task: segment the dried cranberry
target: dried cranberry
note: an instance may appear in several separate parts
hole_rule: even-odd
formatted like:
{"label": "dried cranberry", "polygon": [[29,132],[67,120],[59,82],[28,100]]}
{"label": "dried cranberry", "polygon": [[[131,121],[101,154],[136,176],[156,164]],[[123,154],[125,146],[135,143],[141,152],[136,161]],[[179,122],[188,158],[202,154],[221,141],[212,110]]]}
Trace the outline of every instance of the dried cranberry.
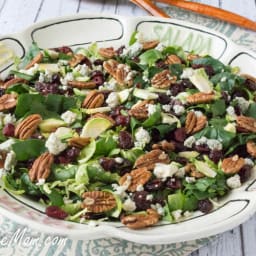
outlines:
{"label": "dried cranberry", "polygon": [[52,49],[58,52],[65,53],[63,54],[73,53],[72,49],[70,47],[66,46],[61,46],[63,47],[59,47]]}
{"label": "dried cranberry", "polygon": [[208,148],[207,144],[202,144],[198,145],[195,145],[196,152],[197,151],[201,153],[209,153],[210,151],[209,146]]}
{"label": "dried cranberry", "polygon": [[125,47],[126,46],[122,46],[120,47],[116,50],[116,54],[119,55],[121,55],[122,54]]}
{"label": "dried cranberry", "polygon": [[212,150],[209,155],[209,158],[216,164],[218,163],[221,158],[222,160],[223,154],[221,150]]}
{"label": "dried cranberry", "polygon": [[60,84],[60,78],[59,74],[53,74],[52,78],[51,82],[52,80],[52,83],[55,83]]}
{"label": "dried cranberry", "polygon": [[177,157],[176,156],[175,161],[183,165],[186,165],[188,163],[188,159],[184,157]]}
{"label": "dried cranberry", "polygon": [[51,94],[58,94],[60,92],[59,88],[59,84],[55,83],[44,83],[36,82],[35,87],[36,90],[40,92],[40,93],[44,95]]}
{"label": "dried cranberry", "polygon": [[209,213],[213,208],[213,206],[212,202],[208,199],[205,199],[198,201],[198,208],[201,212],[205,213]]}
{"label": "dried cranberry", "polygon": [[130,172],[133,166],[133,163],[131,162],[127,159],[123,159],[123,162],[119,164],[117,162],[116,165],[116,169],[119,173],[122,176],[128,172]]}
{"label": "dried cranberry", "polygon": [[156,67],[165,69],[168,68],[168,64],[166,64],[163,60],[159,59],[161,60],[157,60],[156,63]]}
{"label": "dried cranberry", "polygon": [[101,59],[98,59],[94,60],[93,64],[96,66],[104,65],[103,64],[103,60]]}
{"label": "dried cranberry", "polygon": [[246,87],[250,90],[254,92],[255,90],[256,92],[256,82],[250,79],[246,79],[244,84],[245,84]]}
{"label": "dried cranberry", "polygon": [[121,110],[125,109],[124,108],[123,106],[118,106],[112,110],[110,114],[111,117],[114,118],[118,116],[119,115],[121,115]]}
{"label": "dried cranberry", "polygon": [[151,200],[147,200],[147,196],[150,194],[146,191],[136,191],[133,196],[133,199],[136,205],[137,210],[145,210],[149,209],[151,204],[152,204],[152,201]]}
{"label": "dried cranberry", "polygon": [[49,206],[46,208],[46,212],[47,216],[58,219],[64,219],[69,215],[66,212],[57,206]]}
{"label": "dried cranberry", "polygon": [[241,90],[235,90],[233,94],[232,93],[232,98],[235,99],[237,97],[242,97],[247,100],[249,100],[249,97],[247,93],[245,92],[247,91]]}
{"label": "dried cranberry", "polygon": [[91,76],[91,80],[93,80],[96,84],[98,86],[102,85],[104,82],[105,81],[103,73],[100,71],[96,71],[92,72]]}
{"label": "dried cranberry", "polygon": [[160,139],[160,132],[155,128],[154,127],[151,131],[151,136],[152,142],[158,142]]}
{"label": "dried cranberry", "polygon": [[188,79],[182,79],[180,83],[180,85],[184,87],[184,88],[188,88],[191,89],[195,88],[195,87],[192,82]]}
{"label": "dried cranberry", "polygon": [[228,104],[230,100],[229,94],[227,92],[223,91],[221,91],[222,100],[223,98],[226,104]]}
{"label": "dried cranberry", "polygon": [[204,68],[204,69],[206,73],[209,77],[213,76],[215,73],[213,67],[209,65],[196,64],[192,64],[192,68],[195,69]]}
{"label": "dried cranberry", "polygon": [[141,83],[137,83],[136,82],[135,87],[140,89],[141,87],[142,89],[142,84]]}
{"label": "dried cranberry", "polygon": [[160,179],[155,179],[151,181],[149,181],[149,182],[145,184],[145,189],[150,192],[155,191],[156,191],[160,190],[164,188],[164,184],[162,180]]}
{"label": "dried cranberry", "polygon": [[120,148],[125,149],[129,149],[133,147],[133,145],[134,145],[132,136],[129,132],[125,131],[120,131],[118,139],[119,145]]}
{"label": "dried cranberry", "polygon": [[83,215],[81,216],[88,220],[96,220],[101,219],[106,217],[105,213],[94,213],[88,212]]}
{"label": "dried cranberry", "polygon": [[68,148],[66,151],[66,156],[70,159],[75,160],[78,156],[80,154],[80,150],[79,149],[75,147],[70,147],[72,148]]}
{"label": "dried cranberry", "polygon": [[177,178],[169,178],[166,182],[166,187],[170,189],[175,190],[180,189],[182,186],[181,180]]}
{"label": "dried cranberry", "polygon": [[2,131],[3,135],[7,137],[14,137],[15,126],[11,123],[9,123],[5,125]]}
{"label": "dried cranberry", "polygon": [[115,121],[116,125],[127,126],[128,126],[130,122],[130,118],[129,116],[119,115],[115,118]]}
{"label": "dried cranberry", "polygon": [[179,93],[184,91],[185,89],[182,83],[176,83],[172,85],[170,89],[172,95],[175,96],[179,94]]}
{"label": "dried cranberry", "polygon": [[242,113],[242,112],[241,108],[237,105],[235,107],[234,105],[235,114],[237,115],[241,115]]}
{"label": "dried cranberry", "polygon": [[55,162],[57,163],[64,164],[68,164],[74,162],[77,158],[80,153],[80,149],[79,149],[75,147],[70,147],[72,148],[68,148],[59,155],[55,157]]}
{"label": "dried cranberry", "polygon": [[182,128],[177,128],[174,132],[174,137],[176,141],[180,142],[184,142],[186,138],[187,137],[186,132],[184,127],[180,127]]}
{"label": "dried cranberry", "polygon": [[132,62],[133,61],[137,63],[141,62],[140,61],[139,57],[137,56],[136,56],[132,58]]}
{"label": "dried cranberry", "polygon": [[250,178],[252,169],[252,166],[248,165],[244,165],[240,170],[238,174],[239,174],[240,178],[240,179],[242,183],[246,181]]}
{"label": "dried cranberry", "polygon": [[160,204],[162,206],[166,205],[165,204],[165,199],[162,197],[158,195],[157,194],[155,198],[153,198],[152,203],[153,204]]}
{"label": "dried cranberry", "polygon": [[183,142],[175,142],[175,152],[177,152],[186,151],[187,149],[188,148],[184,146]]}
{"label": "dried cranberry", "polygon": [[159,93],[158,96],[157,102],[158,102],[163,105],[165,104],[169,104],[170,100],[170,97],[163,93]]}
{"label": "dried cranberry", "polygon": [[1,88],[0,89],[0,97],[4,95],[5,93],[5,89]]}
{"label": "dried cranberry", "polygon": [[116,163],[114,159],[113,158],[103,157],[101,158],[100,158],[99,162],[103,169],[107,171],[113,171],[115,169]]}

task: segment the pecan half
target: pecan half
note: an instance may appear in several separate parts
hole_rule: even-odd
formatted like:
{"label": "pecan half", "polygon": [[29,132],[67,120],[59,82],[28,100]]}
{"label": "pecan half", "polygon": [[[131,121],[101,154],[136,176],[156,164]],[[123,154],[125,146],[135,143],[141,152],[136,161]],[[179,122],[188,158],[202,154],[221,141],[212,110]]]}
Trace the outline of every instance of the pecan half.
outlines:
{"label": "pecan half", "polygon": [[173,152],[175,149],[175,144],[172,142],[168,142],[167,140],[163,140],[163,141],[158,142],[160,143],[154,144],[152,145],[152,149],[158,149],[162,150],[166,152]]}
{"label": "pecan half", "polygon": [[111,210],[116,207],[116,201],[114,196],[110,192],[102,191],[88,191],[90,192],[85,192],[82,196],[84,200],[83,201],[82,206],[88,210],[88,212],[97,213],[105,212]]}
{"label": "pecan half", "polygon": [[43,58],[43,53],[39,52],[31,61],[31,62],[26,65],[25,68],[26,69],[28,69],[32,67],[36,64],[41,62]]}
{"label": "pecan half", "polygon": [[238,155],[234,155],[234,156],[227,158],[223,159],[222,164],[222,168],[224,172],[224,173],[229,174],[233,174],[238,173],[245,164],[245,162],[244,158],[239,157]]}
{"label": "pecan half", "polygon": [[129,66],[125,64],[118,64],[114,77],[119,84],[122,85],[127,85],[125,86],[131,87],[133,84],[133,79],[132,72]]}
{"label": "pecan half", "polygon": [[68,145],[71,146],[81,149],[90,143],[90,138],[82,137],[74,137],[70,139],[69,138]]}
{"label": "pecan half", "polygon": [[208,103],[214,100],[215,98],[215,97],[214,93],[207,93],[199,92],[188,96],[187,98],[187,102],[190,104],[197,104],[204,103]]}
{"label": "pecan half", "polygon": [[98,51],[98,52],[102,57],[111,59],[112,58],[116,55],[116,53],[113,47],[109,47],[105,48],[100,48]]}
{"label": "pecan half", "polygon": [[129,115],[135,117],[137,119],[142,120],[147,118],[148,116],[148,109],[147,105],[153,103],[153,101],[147,100],[143,100],[145,101],[140,101],[138,102],[134,105],[132,107],[129,111]]}
{"label": "pecan half", "polygon": [[132,192],[136,191],[136,189],[139,185],[143,185],[148,182],[152,175],[153,174],[149,171],[148,171],[146,167],[142,167],[131,171],[130,173],[127,173],[120,178],[119,180],[119,184],[122,185],[127,181],[128,176],[132,177],[131,178],[131,182],[127,189],[128,191]]}
{"label": "pecan half", "polygon": [[177,78],[176,76],[171,76],[169,70],[164,70],[160,72],[156,74],[155,74],[151,80],[152,87],[162,89],[166,89],[170,87],[171,85],[172,84],[176,82]]}
{"label": "pecan half", "polygon": [[51,169],[51,166],[54,160],[54,156],[48,152],[45,152],[36,159],[33,164],[31,168],[28,173],[31,181],[39,181],[39,179],[46,179],[49,177]]}
{"label": "pecan half", "polygon": [[153,170],[155,166],[156,163],[163,163],[167,164],[170,163],[170,160],[168,155],[163,151],[159,149],[155,149],[141,156],[136,160],[134,165],[136,168],[140,168],[145,167],[149,170]]}
{"label": "pecan half", "polygon": [[21,78],[14,78],[4,83],[1,87],[2,88],[6,89],[12,85],[19,83],[26,83],[27,81]]}
{"label": "pecan half", "polygon": [[94,90],[90,92],[89,92],[84,100],[82,104],[82,107],[90,109],[93,108],[97,108],[102,106],[104,102],[104,95],[101,93],[95,90]]}
{"label": "pecan half", "polygon": [[11,109],[15,107],[17,103],[16,96],[15,94],[4,94],[4,95],[0,97],[0,111],[2,111]]}
{"label": "pecan half", "polygon": [[86,81],[88,82],[82,81],[68,81],[68,85],[75,88],[82,89],[92,89],[96,88],[97,84],[93,81]]}
{"label": "pecan half", "polygon": [[246,148],[248,153],[253,157],[256,158],[256,146],[255,142],[251,141],[248,141],[246,144]]}
{"label": "pecan half", "polygon": [[84,55],[80,54],[74,54],[70,61],[69,60],[69,64],[71,67],[75,67],[76,66],[86,59],[86,57]]}
{"label": "pecan half", "polygon": [[143,50],[153,49],[154,48],[159,44],[159,40],[151,40],[153,41],[148,41],[142,42],[142,46]]}
{"label": "pecan half", "polygon": [[190,61],[192,61],[196,59],[200,58],[200,56],[196,54],[189,53],[187,56],[187,60]]}
{"label": "pecan half", "polygon": [[117,67],[119,63],[115,60],[113,59],[108,60],[103,62],[103,67],[107,73],[108,73],[113,76],[115,76]]}
{"label": "pecan half", "polygon": [[39,123],[42,121],[42,117],[38,114],[33,114],[28,116],[17,125],[15,129],[15,137],[19,138],[20,139],[25,139],[30,138],[33,133],[35,132],[38,127]]}
{"label": "pecan half", "polygon": [[182,63],[181,60],[177,55],[171,54],[172,55],[168,55],[165,60],[165,63],[169,65],[176,64],[180,64]]}
{"label": "pecan half", "polygon": [[194,164],[190,163],[188,163],[184,168],[185,172],[188,173],[191,177],[200,178],[204,177],[205,175],[198,171],[197,170]]}
{"label": "pecan half", "polygon": [[188,112],[185,123],[185,130],[187,134],[191,134],[199,131],[204,128],[207,122],[207,117],[204,115],[200,116],[196,116],[196,115],[193,111],[189,111],[191,112]]}
{"label": "pecan half", "polygon": [[239,116],[237,116],[236,120],[237,124],[237,128],[242,128],[243,131],[251,132],[256,133],[256,119],[254,118],[241,115]]}
{"label": "pecan half", "polygon": [[139,213],[128,215],[121,217],[121,222],[129,228],[132,229],[141,229],[146,227],[151,226],[155,224],[159,221],[160,217],[156,210],[152,209],[147,209],[146,214],[140,213]]}

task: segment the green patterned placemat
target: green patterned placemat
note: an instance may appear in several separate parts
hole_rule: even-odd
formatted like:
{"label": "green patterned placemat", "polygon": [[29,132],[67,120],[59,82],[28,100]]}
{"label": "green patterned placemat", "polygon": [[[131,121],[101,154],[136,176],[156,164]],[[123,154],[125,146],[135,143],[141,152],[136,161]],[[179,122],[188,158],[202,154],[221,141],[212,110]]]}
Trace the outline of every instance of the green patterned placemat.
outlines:
{"label": "green patterned placemat", "polygon": [[[63,237],[47,235],[16,223],[4,217],[0,216],[0,255],[11,256],[80,256],[87,255],[85,256],[98,255],[105,256],[109,255],[114,256],[122,256],[139,255],[143,256],[156,255],[184,256],[189,254],[213,239],[207,238],[192,241],[166,245],[142,245],[114,238],[93,240],[89,241],[73,240]],[[171,17],[192,22],[198,24],[203,24],[208,27],[224,34],[233,41],[250,49],[256,51],[256,33],[250,32],[226,23],[201,16],[172,7],[163,7],[167,13],[171,14]]]}

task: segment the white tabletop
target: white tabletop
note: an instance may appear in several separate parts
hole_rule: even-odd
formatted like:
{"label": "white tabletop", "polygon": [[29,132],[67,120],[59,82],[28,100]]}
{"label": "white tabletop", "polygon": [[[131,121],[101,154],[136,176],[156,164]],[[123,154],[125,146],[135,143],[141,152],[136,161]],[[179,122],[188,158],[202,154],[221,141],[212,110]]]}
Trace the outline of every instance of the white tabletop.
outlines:
{"label": "white tabletop", "polygon": [[[84,12],[89,13],[104,13],[134,16],[143,15],[148,15],[146,12],[138,8],[126,0],[0,0],[0,34],[7,34],[19,31],[35,22],[49,18],[52,18],[57,16]],[[191,256],[252,256],[256,255],[256,215],[254,217],[242,225],[232,230],[220,235],[214,242],[200,249],[192,254]],[[256,0],[245,0],[241,1],[237,0],[197,0],[197,2],[201,2],[209,4],[241,14],[255,21],[256,19]]]}

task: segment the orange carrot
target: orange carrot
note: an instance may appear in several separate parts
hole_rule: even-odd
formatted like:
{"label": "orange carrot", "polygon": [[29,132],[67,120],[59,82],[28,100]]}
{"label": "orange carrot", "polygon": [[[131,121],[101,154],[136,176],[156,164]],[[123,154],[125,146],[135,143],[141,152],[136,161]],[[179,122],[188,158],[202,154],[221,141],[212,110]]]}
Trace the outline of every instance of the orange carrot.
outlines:
{"label": "orange carrot", "polygon": [[163,10],[160,9],[149,0],[131,0],[129,1],[137,5],[148,12],[149,13],[154,16],[164,17],[166,18],[170,18],[170,16],[166,14]]}
{"label": "orange carrot", "polygon": [[256,22],[255,22],[244,17],[228,11],[223,10],[219,8],[214,7],[204,4],[189,1],[179,0],[156,0],[156,1],[164,3],[184,9],[198,13],[203,15],[208,16],[222,20],[251,30],[256,31]]}

